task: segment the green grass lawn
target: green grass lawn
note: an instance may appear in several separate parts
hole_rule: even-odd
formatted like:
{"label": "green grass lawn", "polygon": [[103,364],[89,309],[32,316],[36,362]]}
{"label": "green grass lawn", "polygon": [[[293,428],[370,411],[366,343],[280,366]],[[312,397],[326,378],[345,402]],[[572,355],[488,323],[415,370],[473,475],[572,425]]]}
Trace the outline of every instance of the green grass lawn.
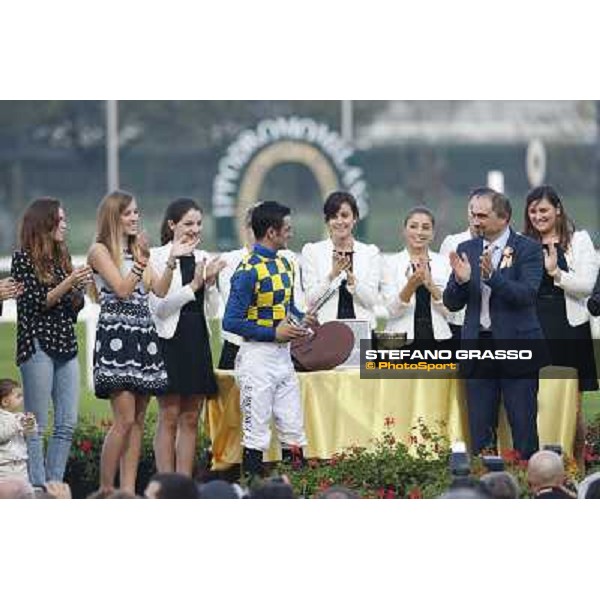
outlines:
{"label": "green grass lawn", "polygon": [[[16,325],[4,323],[0,325],[0,377],[9,377],[19,380],[19,371],[15,364],[15,333]],[[97,399],[88,387],[85,366],[85,352],[80,351],[79,356],[81,371],[81,396],[80,415],[95,415],[99,418],[111,415],[109,401]],[[600,392],[589,392],[584,394],[583,410],[588,421],[600,412]],[[220,323],[216,320],[212,320],[210,324],[212,333],[211,342],[214,363],[217,363],[220,355]],[[77,333],[81,350],[85,348],[85,331],[82,324],[77,324]],[[156,410],[156,403],[152,402],[150,406],[151,411]]]}

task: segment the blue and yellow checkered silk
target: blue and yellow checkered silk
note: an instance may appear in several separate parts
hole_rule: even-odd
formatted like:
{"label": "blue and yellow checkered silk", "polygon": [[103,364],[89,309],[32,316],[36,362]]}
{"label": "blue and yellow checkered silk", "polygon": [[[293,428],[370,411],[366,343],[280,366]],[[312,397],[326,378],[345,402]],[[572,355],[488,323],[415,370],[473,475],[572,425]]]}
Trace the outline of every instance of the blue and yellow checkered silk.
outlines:
{"label": "blue and yellow checkered silk", "polygon": [[286,258],[278,256],[274,259],[262,256],[256,253],[250,253],[240,264],[237,270],[249,271],[255,270],[257,277],[252,300],[247,313],[247,319],[260,326],[275,327],[285,318],[290,308],[294,279],[294,268]]}

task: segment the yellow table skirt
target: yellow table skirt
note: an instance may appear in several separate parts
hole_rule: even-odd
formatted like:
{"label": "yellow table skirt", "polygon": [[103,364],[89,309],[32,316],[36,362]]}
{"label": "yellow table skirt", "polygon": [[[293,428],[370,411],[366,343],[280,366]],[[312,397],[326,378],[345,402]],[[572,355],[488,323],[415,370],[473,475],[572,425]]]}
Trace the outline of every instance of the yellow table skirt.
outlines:
{"label": "yellow table skirt", "polygon": [[[370,447],[374,438],[381,436],[387,416],[395,419],[391,429],[397,438],[407,441],[411,429],[421,417],[428,426],[438,428],[441,422],[445,423],[445,432],[451,441],[468,440],[468,427],[464,383],[457,379],[360,379],[359,369],[298,373],[300,384],[308,446],[305,450],[305,457],[327,459],[353,444]],[[240,412],[239,391],[231,371],[216,370],[220,395],[207,403],[205,413],[205,426],[212,442],[213,458],[213,469],[223,469],[241,461]],[[576,417],[578,388],[576,379],[541,379],[538,400],[538,424],[540,444],[560,444],[568,454],[572,454]],[[501,449],[512,447],[505,414],[501,411],[499,440]],[[273,433],[271,447],[265,458],[269,460],[278,460],[280,456],[279,446]]]}

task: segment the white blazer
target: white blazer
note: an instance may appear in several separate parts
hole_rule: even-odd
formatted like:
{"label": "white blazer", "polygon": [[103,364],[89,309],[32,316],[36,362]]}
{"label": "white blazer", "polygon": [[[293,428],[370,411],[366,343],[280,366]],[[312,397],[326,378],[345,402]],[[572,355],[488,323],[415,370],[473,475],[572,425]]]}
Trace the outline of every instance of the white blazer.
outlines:
{"label": "white blazer", "polygon": [[[416,304],[416,294],[413,294],[408,303],[403,302],[399,297],[400,292],[404,287],[412,273],[409,252],[405,249],[398,253],[388,257],[384,262],[382,277],[382,296],[384,304],[390,316],[386,326],[386,331],[393,332],[405,332],[409,340],[414,339],[414,315]],[[448,311],[443,304],[442,299],[435,301],[431,298],[431,311],[433,331],[436,340],[443,340],[451,338],[452,334],[447,321]],[[431,251],[429,253],[431,273],[433,282],[443,293],[451,273],[451,269],[448,258]]]}
{"label": "white blazer", "polygon": [[587,299],[591,295],[600,267],[598,257],[590,237],[587,231],[583,230],[574,232],[570,246],[565,253],[568,271],[561,271],[560,281],[553,284],[562,288],[565,293],[565,301],[567,318],[571,326],[576,326],[589,321],[589,314],[587,310]]}
{"label": "white blazer", "polygon": [[[353,270],[356,280],[356,286],[348,286],[348,291],[353,295],[355,318],[369,321],[373,330],[376,326],[376,319],[374,308],[378,300],[380,273],[380,251],[375,245],[362,243],[354,240]],[[333,253],[334,247],[330,238],[320,242],[305,244],[302,250],[302,279],[307,307],[311,306],[326,290],[330,282],[328,276],[332,269]],[[339,295],[337,291],[325,304],[318,313],[317,317],[321,323],[336,320]]]}
{"label": "white blazer", "polygon": [[[182,276],[179,260],[173,274],[168,293],[164,298],[160,298],[152,293],[149,294],[149,307],[155,323],[158,335],[165,339],[171,339],[176,331],[181,308],[196,297],[189,284],[182,286]],[[170,242],[164,246],[152,248],[150,252],[150,264],[159,277],[166,267],[172,244]],[[205,316],[209,318],[216,317],[219,310],[219,297],[216,286],[214,284],[205,290]],[[202,250],[194,250],[195,262],[210,258],[209,254]]]}
{"label": "white blazer", "polygon": [[[218,291],[220,296],[222,312],[224,312],[229,297],[231,286],[231,279],[241,261],[250,253],[246,246],[223,254],[221,258],[226,262],[226,266],[219,272],[218,279]],[[304,293],[302,289],[300,269],[297,258],[294,252],[288,249],[278,250],[278,253],[289,260],[294,270],[294,286],[293,297],[295,306],[301,311],[305,313],[305,309]],[[223,339],[240,346],[243,340],[240,336],[222,329],[221,334]]]}

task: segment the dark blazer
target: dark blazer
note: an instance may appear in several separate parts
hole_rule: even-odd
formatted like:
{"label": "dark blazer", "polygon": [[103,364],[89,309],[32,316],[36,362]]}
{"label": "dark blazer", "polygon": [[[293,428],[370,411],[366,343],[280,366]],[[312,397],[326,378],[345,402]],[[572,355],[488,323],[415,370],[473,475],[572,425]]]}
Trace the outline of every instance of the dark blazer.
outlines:
{"label": "dark blazer", "polygon": [[[544,266],[542,248],[541,244],[527,237],[517,234],[511,229],[506,248],[512,248],[512,264],[502,267],[502,260],[487,282],[491,289],[490,306],[491,332],[494,340],[545,340],[537,315],[537,292],[542,279]],[[457,311],[466,306],[466,313],[461,338],[461,348],[476,348],[471,340],[479,339],[481,300],[481,282],[479,262],[483,249],[483,238],[476,238],[462,243],[456,248],[459,255],[466,253],[472,270],[469,282],[462,284],[458,284],[453,272],[443,294],[443,302],[450,311]],[[536,371],[547,362],[547,356],[540,354],[537,361],[506,361],[507,374],[519,374]],[[462,366],[464,374],[468,375],[474,365],[472,361],[466,361]]]}

